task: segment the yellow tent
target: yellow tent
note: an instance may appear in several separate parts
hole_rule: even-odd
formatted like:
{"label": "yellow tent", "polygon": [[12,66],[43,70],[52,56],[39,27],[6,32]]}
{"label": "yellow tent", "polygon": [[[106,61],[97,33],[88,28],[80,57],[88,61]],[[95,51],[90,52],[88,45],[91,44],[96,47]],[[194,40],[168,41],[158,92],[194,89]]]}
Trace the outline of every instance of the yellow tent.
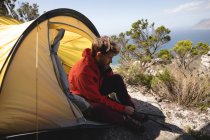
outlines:
{"label": "yellow tent", "polygon": [[57,43],[55,40],[61,30],[66,31],[59,41],[58,56],[66,73],[67,74],[73,64],[80,59],[83,48],[91,47],[92,40],[97,36],[100,36],[94,25],[82,14],[76,11],[68,9],[57,9],[45,13],[35,20],[25,23],[21,23],[12,19],[0,17],[0,88],[0,136],[7,136],[15,134],[34,132],[38,131],[75,126],[87,123],[79,109],[66,95],[62,80],[59,79],[59,74],[60,70],[56,64],[58,61],[53,59],[57,56],[57,52],[53,52],[52,47]]}

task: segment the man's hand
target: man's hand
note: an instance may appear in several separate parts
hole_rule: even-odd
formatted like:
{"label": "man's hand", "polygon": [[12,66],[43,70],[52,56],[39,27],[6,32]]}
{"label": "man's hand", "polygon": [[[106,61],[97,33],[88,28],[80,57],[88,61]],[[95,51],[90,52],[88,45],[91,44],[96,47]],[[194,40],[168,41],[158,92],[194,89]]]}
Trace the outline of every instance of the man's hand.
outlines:
{"label": "man's hand", "polygon": [[134,112],[134,108],[130,106],[125,106],[125,113],[129,115],[132,115]]}

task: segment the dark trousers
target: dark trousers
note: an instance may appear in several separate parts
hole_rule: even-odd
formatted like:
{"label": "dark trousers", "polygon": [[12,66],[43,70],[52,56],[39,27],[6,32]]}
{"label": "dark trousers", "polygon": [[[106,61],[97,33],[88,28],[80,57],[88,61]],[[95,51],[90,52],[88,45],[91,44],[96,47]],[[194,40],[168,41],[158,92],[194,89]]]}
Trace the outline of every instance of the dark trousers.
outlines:
{"label": "dark trousers", "polygon": [[100,86],[100,91],[102,94],[102,95],[106,96],[111,93],[114,92],[116,93],[117,98],[121,104],[129,106],[133,106],[132,102],[131,102],[129,94],[128,94],[126,86],[122,78],[119,74],[114,74],[114,75],[107,77],[104,78],[102,84],[101,88]]}
{"label": "dark trousers", "polygon": [[[134,107],[133,103],[132,103],[129,95],[128,94],[127,89],[123,80],[121,76],[117,74],[112,75],[103,79],[102,85],[100,88],[101,94],[104,96],[108,96],[109,93],[115,92],[117,97],[117,98],[121,104]],[[90,103],[92,107],[91,119],[95,119],[94,120],[103,122],[112,123],[123,124],[125,114],[122,113],[115,110],[105,105],[100,103],[90,102]]]}

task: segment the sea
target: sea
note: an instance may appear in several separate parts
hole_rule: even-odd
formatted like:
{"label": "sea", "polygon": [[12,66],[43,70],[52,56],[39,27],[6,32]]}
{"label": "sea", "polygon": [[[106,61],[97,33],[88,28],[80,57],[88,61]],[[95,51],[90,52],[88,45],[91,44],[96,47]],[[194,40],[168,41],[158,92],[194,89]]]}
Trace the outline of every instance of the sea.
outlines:
{"label": "sea", "polygon": [[[187,29],[178,29],[176,30],[171,30],[170,37],[171,35],[171,40],[167,43],[161,46],[160,49],[168,49],[168,50],[172,49],[177,42],[183,40],[190,40],[194,43],[192,44],[195,45],[199,42],[201,42],[209,44],[210,47],[210,30]],[[120,64],[118,62],[120,58],[120,56],[118,55],[113,58],[112,65],[116,65]]]}

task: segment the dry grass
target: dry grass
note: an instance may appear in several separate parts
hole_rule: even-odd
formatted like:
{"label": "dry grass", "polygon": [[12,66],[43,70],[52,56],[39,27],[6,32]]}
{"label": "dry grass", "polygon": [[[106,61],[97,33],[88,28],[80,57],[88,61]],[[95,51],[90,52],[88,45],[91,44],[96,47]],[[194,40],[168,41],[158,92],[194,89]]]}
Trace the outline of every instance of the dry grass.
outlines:
{"label": "dry grass", "polygon": [[127,84],[132,85],[140,85],[146,87],[153,90],[155,94],[159,96],[172,102],[175,102],[181,105],[188,107],[199,107],[202,109],[206,109],[204,108],[210,107],[210,77],[206,75],[206,76],[196,74],[191,72],[187,70],[182,70],[177,67],[173,65],[168,66],[166,70],[161,74],[154,76],[147,74],[145,74],[143,70],[137,65],[132,65],[128,67],[118,67],[116,70],[117,73],[121,74],[124,78]]}
{"label": "dry grass", "polygon": [[154,80],[153,78],[152,87],[153,91],[160,96],[173,102],[177,102],[178,104],[183,105],[189,107],[196,107],[194,106],[200,107],[204,107],[209,106],[210,100],[210,85],[207,77],[202,78],[194,75],[188,74],[183,75],[183,73],[177,70],[178,71],[172,70],[167,70],[162,73],[163,74],[158,75]]}

